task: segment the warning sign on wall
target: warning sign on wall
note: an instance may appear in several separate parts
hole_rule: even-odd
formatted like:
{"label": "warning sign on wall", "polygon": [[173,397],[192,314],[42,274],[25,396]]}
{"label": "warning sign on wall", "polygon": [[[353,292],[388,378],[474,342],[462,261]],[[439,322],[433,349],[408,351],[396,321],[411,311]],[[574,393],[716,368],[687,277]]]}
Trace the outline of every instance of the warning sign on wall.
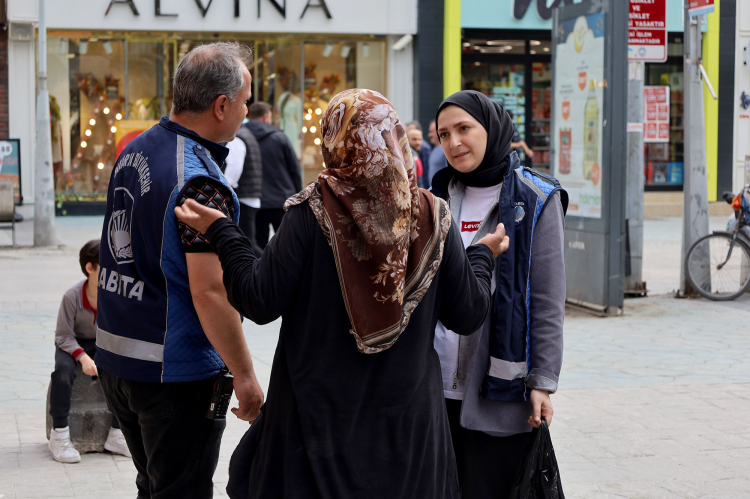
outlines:
{"label": "warning sign on wall", "polygon": [[629,28],[628,57],[630,61],[661,62],[666,61],[667,53],[666,0],[629,0]]}

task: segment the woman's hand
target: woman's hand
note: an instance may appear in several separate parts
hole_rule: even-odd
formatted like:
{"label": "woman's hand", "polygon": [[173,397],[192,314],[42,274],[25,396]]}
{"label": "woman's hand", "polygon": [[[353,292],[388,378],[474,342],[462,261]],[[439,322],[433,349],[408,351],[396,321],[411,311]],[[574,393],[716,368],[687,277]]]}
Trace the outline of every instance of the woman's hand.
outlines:
{"label": "woman's hand", "polygon": [[493,257],[496,258],[509,249],[509,237],[505,235],[505,229],[503,223],[498,224],[495,232],[486,235],[477,242],[477,244],[483,244],[489,247],[493,254]]}
{"label": "woman's hand", "polygon": [[205,234],[211,224],[215,221],[225,216],[221,211],[211,208],[205,206],[192,199],[187,199],[183,205],[175,207],[175,213],[178,219],[193,229]]}
{"label": "woman's hand", "polygon": [[530,398],[533,408],[533,415],[528,418],[528,423],[534,427],[539,428],[541,424],[541,420],[542,416],[550,427],[554,411],[548,391],[534,389],[531,391]]}

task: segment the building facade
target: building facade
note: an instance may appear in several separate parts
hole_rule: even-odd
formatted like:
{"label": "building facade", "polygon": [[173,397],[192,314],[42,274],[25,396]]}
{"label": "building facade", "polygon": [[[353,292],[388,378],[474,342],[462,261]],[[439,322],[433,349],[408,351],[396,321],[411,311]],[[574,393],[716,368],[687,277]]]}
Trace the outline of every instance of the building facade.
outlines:
{"label": "building facade", "polygon": [[[511,112],[519,133],[534,152],[534,159],[524,158],[526,164],[542,171],[548,171],[553,140],[550,134],[552,8],[562,2],[534,2],[527,0],[461,0],[462,55],[461,60],[462,88],[478,90],[501,103]],[[718,102],[713,100],[705,86],[707,162],[710,201],[720,200],[722,191],[731,189],[742,158],[728,159],[734,143],[748,144],[748,140],[735,141],[738,135],[731,133],[735,120],[731,102],[735,102],[734,87],[734,27],[723,29],[734,20],[734,12],[741,2],[733,0],[716,0],[716,12],[707,16],[708,22],[704,28],[703,63],[715,88],[720,89]],[[663,63],[646,63],[644,71],[644,84],[648,86],[667,86],[670,99],[668,141],[645,144],[644,155],[645,190],[650,191],[682,191],[684,158],[683,103],[683,0],[667,0],[667,27],[668,31],[667,60]]]}
{"label": "building facade", "polygon": [[[403,36],[417,34],[417,0],[383,0],[374,10],[370,0],[238,0],[222,2],[167,0],[80,0],[74,3],[46,0],[47,47],[36,47],[37,1],[8,0],[9,43],[8,133],[0,136],[21,139],[23,195],[26,202],[33,202],[36,52],[40,49],[46,50],[52,126],[53,156],[58,213],[91,212],[90,207],[105,200],[110,172],[120,150],[136,135],[170,112],[172,95],[172,75],[183,56],[196,45],[218,40],[236,40],[253,48],[253,99],[273,104],[275,124],[290,138],[299,159],[305,182],[315,179],[324,166],[320,150],[320,118],[333,94],[350,87],[364,87],[383,92],[400,111],[402,120],[412,120],[413,103],[413,65],[411,44],[396,52],[390,46]],[[0,96],[0,122],[2,118],[2,100]]]}

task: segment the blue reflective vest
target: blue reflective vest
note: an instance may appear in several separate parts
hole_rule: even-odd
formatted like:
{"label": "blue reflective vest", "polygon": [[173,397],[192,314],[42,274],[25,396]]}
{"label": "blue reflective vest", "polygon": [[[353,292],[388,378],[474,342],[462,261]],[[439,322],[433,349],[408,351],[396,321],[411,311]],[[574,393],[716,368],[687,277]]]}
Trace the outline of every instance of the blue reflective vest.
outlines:
{"label": "blue reflective vest", "polygon": [[[228,151],[225,147],[207,140],[163,117],[160,123],[135,138],[118,157],[111,175],[100,248],[96,363],[106,372],[128,380],[148,382],[174,382],[199,380],[214,377],[224,365],[205,335],[193,304],[189,286],[185,253],[181,246],[174,209],[181,192],[196,177],[210,177],[232,190],[219,168]],[[235,224],[239,217],[239,202],[233,192]]]}
{"label": "blue reflective vest", "polygon": [[[510,167],[504,178],[497,204],[489,212],[475,238],[477,240],[494,228],[497,223],[502,222],[510,241],[509,250],[498,257],[495,264],[495,291],[492,298],[490,318],[489,365],[481,386],[480,398],[505,402],[522,402],[528,400],[526,381],[530,371],[530,353],[533,346],[530,341],[530,275],[533,240],[537,221],[553,195],[559,191],[563,210],[567,211],[568,195],[555,178],[521,166],[516,152],[510,152]],[[433,181],[432,193],[450,202],[452,212],[456,218],[460,207],[460,200],[449,199],[449,187],[455,170],[448,168],[438,173]],[[459,358],[463,357],[461,350],[470,346],[462,341],[459,345]]]}

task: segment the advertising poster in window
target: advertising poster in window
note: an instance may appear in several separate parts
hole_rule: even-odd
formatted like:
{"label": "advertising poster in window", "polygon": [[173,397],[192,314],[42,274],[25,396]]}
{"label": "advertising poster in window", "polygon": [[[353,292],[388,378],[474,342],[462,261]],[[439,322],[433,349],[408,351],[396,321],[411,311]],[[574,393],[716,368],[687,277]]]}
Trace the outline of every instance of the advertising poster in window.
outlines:
{"label": "advertising poster in window", "polygon": [[557,177],[571,197],[567,214],[589,218],[601,218],[602,173],[603,169],[602,150],[603,93],[607,83],[604,78],[604,13],[600,12],[560,22],[556,38],[556,63],[554,67],[554,121],[553,140],[557,144],[552,167],[552,174]]}
{"label": "advertising poster in window", "polygon": [[9,180],[13,182],[14,200],[18,205],[21,201],[21,184],[20,139],[4,139],[0,138],[0,181],[7,181]]}
{"label": "advertising poster in window", "polygon": [[644,124],[643,137],[645,143],[668,143],[670,140],[670,90],[669,86],[644,86]]}

